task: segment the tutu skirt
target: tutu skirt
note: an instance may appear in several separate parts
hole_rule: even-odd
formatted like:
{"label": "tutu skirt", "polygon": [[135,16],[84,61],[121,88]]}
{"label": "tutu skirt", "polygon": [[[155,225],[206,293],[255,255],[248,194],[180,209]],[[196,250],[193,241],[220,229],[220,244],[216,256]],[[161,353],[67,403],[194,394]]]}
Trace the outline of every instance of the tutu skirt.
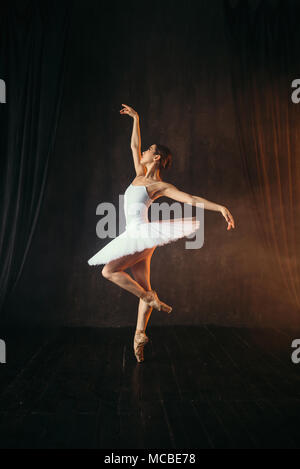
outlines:
{"label": "tutu skirt", "polygon": [[121,257],[145,250],[146,249],[167,244],[195,233],[200,226],[200,222],[194,217],[186,217],[184,218],[177,218],[170,220],[166,220],[142,223],[129,223],[126,227],[125,231],[111,241],[87,261],[90,266],[104,264]]}

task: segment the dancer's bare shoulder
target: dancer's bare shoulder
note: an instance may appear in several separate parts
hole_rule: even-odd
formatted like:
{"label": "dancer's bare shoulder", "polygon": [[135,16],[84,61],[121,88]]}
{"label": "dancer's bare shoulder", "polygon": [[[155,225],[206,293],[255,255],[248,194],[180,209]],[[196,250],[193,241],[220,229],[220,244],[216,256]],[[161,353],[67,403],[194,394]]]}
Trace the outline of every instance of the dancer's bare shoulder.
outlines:
{"label": "dancer's bare shoulder", "polygon": [[152,182],[148,179],[143,176],[136,176],[132,182],[132,185],[141,186],[143,185],[147,187],[147,189],[148,193],[152,200],[154,200],[164,195],[164,192],[168,186],[172,186],[170,184],[164,181],[158,181]]}
{"label": "dancer's bare shoulder", "polygon": [[158,183],[156,197],[161,197],[163,196],[168,197],[176,201],[191,204],[193,203],[193,196],[190,194],[179,189],[173,184],[166,182],[162,181]]}
{"label": "dancer's bare shoulder", "polygon": [[159,182],[151,183],[148,187],[147,185],[148,194],[149,192],[151,198],[154,200],[165,195],[166,189],[172,185],[164,181],[157,181]]}
{"label": "dancer's bare shoulder", "polygon": [[160,181],[151,185],[155,190],[155,198],[166,196],[168,196],[168,192],[173,188],[176,187],[170,183],[164,181]]}
{"label": "dancer's bare shoulder", "polygon": [[189,194],[180,190],[174,185],[165,181],[161,181],[149,182],[149,179],[142,176],[137,176],[132,182],[133,185],[146,185],[147,189],[149,195],[152,200],[156,200],[157,198],[165,196],[181,202],[187,203],[191,203],[191,198],[193,197]]}

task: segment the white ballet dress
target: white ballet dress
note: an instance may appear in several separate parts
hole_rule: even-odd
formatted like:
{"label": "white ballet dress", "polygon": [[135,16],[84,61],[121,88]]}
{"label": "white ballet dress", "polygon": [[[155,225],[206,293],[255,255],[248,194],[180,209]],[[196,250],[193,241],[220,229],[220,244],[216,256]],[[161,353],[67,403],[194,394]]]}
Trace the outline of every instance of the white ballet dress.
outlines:
{"label": "white ballet dress", "polygon": [[148,208],[153,202],[148,193],[146,186],[142,185],[134,185],[130,184],[124,194],[124,208],[126,223],[125,231],[108,243],[86,262],[91,266],[95,265],[106,264],[112,260],[141,251],[147,248],[151,248],[155,246],[160,246],[190,235],[195,232],[200,226],[200,222],[194,217],[177,218],[150,222],[148,219]]}

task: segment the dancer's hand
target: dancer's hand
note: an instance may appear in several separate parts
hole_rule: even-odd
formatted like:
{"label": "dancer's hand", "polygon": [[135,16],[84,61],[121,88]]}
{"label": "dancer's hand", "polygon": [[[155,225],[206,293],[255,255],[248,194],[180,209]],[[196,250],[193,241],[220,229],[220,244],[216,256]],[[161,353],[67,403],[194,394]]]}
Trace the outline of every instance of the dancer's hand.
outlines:
{"label": "dancer's hand", "polygon": [[228,209],[224,206],[222,206],[220,210],[220,211],[224,217],[228,224],[227,229],[228,230],[232,229],[230,228],[235,228],[235,223],[233,217]]}
{"label": "dancer's hand", "polygon": [[127,105],[122,103],[122,106],[124,106],[124,108],[120,110],[120,114],[127,114],[134,118],[137,117],[138,117],[138,113],[131,107]]}

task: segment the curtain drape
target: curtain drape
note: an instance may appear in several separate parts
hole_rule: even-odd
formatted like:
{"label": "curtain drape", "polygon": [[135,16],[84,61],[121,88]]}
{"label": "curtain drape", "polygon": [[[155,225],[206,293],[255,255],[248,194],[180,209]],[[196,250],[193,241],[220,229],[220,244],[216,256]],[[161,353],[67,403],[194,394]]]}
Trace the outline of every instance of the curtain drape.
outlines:
{"label": "curtain drape", "polygon": [[[62,89],[65,64],[65,53],[72,2],[63,0],[55,1],[24,0],[7,2],[1,7],[0,28],[0,78],[6,83],[6,103],[0,104],[0,168],[1,172],[0,203],[0,311],[6,300],[12,293],[20,277],[37,224],[43,201],[47,180],[49,160],[54,146],[62,99]],[[40,266],[43,268],[43,258]]]}
{"label": "curtain drape", "polygon": [[225,28],[229,46],[233,96],[235,108],[236,124],[239,141],[240,155],[251,196],[258,230],[265,249],[272,253],[270,260],[272,268],[279,270],[282,281],[282,288],[287,290],[295,307],[296,315],[300,312],[299,244],[300,190],[299,170],[300,130],[300,105],[292,102],[292,81],[300,77],[299,46],[299,24],[300,2],[289,0],[251,0],[224,0]]}

